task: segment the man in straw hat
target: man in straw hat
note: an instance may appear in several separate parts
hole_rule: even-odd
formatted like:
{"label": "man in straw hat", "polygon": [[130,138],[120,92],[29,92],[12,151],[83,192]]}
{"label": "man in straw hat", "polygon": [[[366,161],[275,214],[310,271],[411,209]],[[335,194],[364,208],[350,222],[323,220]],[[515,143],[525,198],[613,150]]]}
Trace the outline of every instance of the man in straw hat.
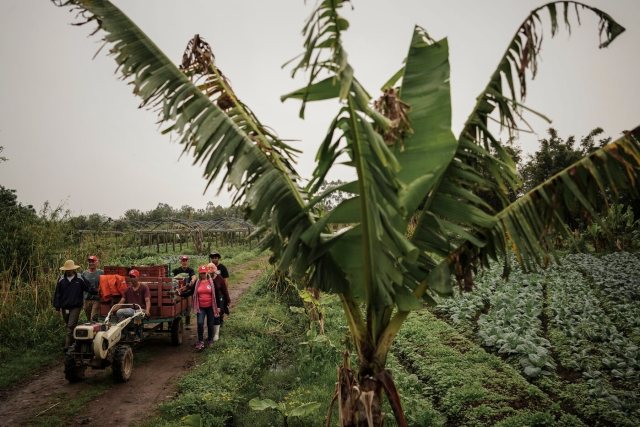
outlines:
{"label": "man in straw hat", "polygon": [[66,327],[65,346],[65,350],[73,344],[73,331],[76,325],[83,306],[84,298],[83,291],[92,294],[97,293],[84,278],[75,271],[81,266],[76,265],[73,260],[67,260],[60,269],[63,273],[57,282],[53,298],[53,305],[57,312],[62,311],[62,316]]}

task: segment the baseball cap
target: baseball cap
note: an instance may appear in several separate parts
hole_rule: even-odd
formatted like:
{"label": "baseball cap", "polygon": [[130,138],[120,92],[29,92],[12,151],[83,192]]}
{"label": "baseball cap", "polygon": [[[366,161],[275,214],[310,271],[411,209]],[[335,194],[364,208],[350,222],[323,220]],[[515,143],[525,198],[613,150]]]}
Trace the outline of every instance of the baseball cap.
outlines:
{"label": "baseball cap", "polygon": [[198,273],[207,273],[208,271],[206,266],[204,265],[202,265],[198,267]]}
{"label": "baseball cap", "polygon": [[140,276],[140,272],[138,270],[134,269],[133,269],[128,272],[129,277],[133,277],[138,278]]}
{"label": "baseball cap", "polygon": [[221,255],[217,252],[213,252],[209,254],[209,258],[211,258],[216,257],[221,258]]}
{"label": "baseball cap", "polygon": [[90,262],[97,262],[99,260],[97,256],[93,255],[91,255],[86,259]]}
{"label": "baseball cap", "polygon": [[180,256],[180,261],[187,260],[189,260],[189,257],[185,255]]}

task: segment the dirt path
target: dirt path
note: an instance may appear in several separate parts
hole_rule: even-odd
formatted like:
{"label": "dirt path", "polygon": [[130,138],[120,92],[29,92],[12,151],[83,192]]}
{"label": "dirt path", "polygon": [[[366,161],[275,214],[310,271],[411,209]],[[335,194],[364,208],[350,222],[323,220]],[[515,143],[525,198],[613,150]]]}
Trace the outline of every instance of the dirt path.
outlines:
{"label": "dirt path", "polygon": [[[151,338],[136,350],[136,364],[131,380],[124,384],[118,384],[111,381],[111,370],[87,370],[87,378],[80,383],[70,384],[64,378],[62,362],[37,375],[22,385],[3,395],[0,399],[0,426],[51,424],[44,419],[49,417],[50,421],[59,421],[61,425],[87,425],[94,426],[131,425],[146,418],[159,403],[173,396],[177,380],[193,366],[201,355],[193,351],[192,346],[196,339],[195,316],[192,317],[190,330],[185,330],[184,343],[178,347],[168,345],[168,337]],[[264,271],[267,261],[263,258],[234,267],[232,271],[243,272],[238,275],[232,275],[229,292],[233,307],[240,297]],[[77,410],[78,405],[85,409]]]}

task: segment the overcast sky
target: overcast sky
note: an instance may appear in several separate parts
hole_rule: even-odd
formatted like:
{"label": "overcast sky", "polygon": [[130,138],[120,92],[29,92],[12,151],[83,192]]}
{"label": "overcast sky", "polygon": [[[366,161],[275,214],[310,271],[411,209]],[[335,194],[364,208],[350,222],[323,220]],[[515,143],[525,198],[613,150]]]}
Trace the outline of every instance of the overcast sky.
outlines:
{"label": "overcast sky", "polygon": [[[40,208],[46,200],[55,206],[62,205],[74,214],[98,213],[117,218],[128,209],[152,210],[160,201],[178,208],[186,204],[201,209],[210,201],[227,207],[231,199],[224,191],[218,196],[213,186],[206,192],[202,169],[181,153],[181,146],[159,132],[154,113],[138,109],[139,100],[131,94],[131,87],[116,77],[114,61],[103,51],[92,59],[99,46],[99,37],[88,37],[89,28],[68,25],[75,20],[68,10],[54,7],[49,1],[3,0],[0,7],[0,145],[9,161],[0,164],[0,185],[16,190],[20,202]],[[219,68],[227,75],[240,98],[283,139],[297,139],[295,146],[303,150],[297,170],[305,177],[310,176],[317,147],[338,107],[334,101],[309,105],[305,121],[298,118],[298,102],[280,103],[279,96],[303,86],[303,80],[291,81],[290,70],[280,66],[303,50],[300,30],[314,3],[298,0],[256,1],[241,0],[161,1],[114,1],[171,58],[178,63],[188,40],[197,32],[212,45]],[[422,26],[435,38],[449,37],[454,134],[458,133],[521,21],[543,1],[525,0],[445,1],[429,0],[353,0],[354,10],[344,11],[351,25],[343,40],[356,76],[375,97],[381,85],[397,70],[406,55],[414,24]],[[628,30],[607,49],[598,50],[597,20],[584,12],[580,28],[575,21],[571,37],[563,30],[552,41],[546,16],[543,21],[546,29],[538,78],[531,84],[527,105],[549,116],[561,135],[584,135],[598,125],[614,138],[640,124],[640,0],[585,0],[588,4],[603,9]],[[542,120],[532,120],[537,135],[522,136],[524,151],[531,152],[548,127]],[[330,178],[343,178],[341,170]]]}

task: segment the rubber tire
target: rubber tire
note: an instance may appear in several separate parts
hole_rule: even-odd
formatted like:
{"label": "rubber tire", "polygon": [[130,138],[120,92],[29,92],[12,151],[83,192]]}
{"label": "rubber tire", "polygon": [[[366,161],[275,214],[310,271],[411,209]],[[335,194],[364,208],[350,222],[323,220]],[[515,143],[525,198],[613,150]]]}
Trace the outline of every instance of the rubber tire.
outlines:
{"label": "rubber tire", "polygon": [[75,361],[75,357],[71,354],[67,352],[64,357],[64,368],[65,378],[71,383],[76,383],[83,380],[85,377],[85,366],[77,366]]}
{"label": "rubber tire", "polygon": [[171,326],[171,345],[178,346],[182,344],[183,340],[184,329],[184,325],[182,317],[177,317],[172,321]]}
{"label": "rubber tire", "polygon": [[113,377],[116,382],[123,383],[128,381],[132,374],[134,361],[132,348],[128,345],[118,345],[115,350],[112,367],[112,371]]}

